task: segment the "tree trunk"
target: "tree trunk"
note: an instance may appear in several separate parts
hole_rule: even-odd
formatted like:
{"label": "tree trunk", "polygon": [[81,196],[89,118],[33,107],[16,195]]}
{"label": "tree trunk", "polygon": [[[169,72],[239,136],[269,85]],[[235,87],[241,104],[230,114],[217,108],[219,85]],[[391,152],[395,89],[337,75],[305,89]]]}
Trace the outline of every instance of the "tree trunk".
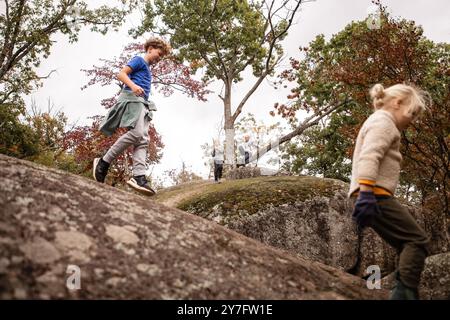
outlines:
{"label": "tree trunk", "polygon": [[224,118],[225,140],[225,164],[229,166],[234,167],[236,162],[235,155],[234,146],[235,142],[234,121],[231,111],[231,84],[226,84],[225,87],[224,108]]}

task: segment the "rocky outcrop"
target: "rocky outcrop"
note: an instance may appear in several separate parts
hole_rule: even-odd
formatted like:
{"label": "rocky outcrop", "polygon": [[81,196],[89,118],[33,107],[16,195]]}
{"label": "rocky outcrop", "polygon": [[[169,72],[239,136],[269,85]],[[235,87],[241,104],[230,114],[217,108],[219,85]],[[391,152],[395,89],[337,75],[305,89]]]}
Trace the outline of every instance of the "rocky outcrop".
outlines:
{"label": "rocky outcrop", "polygon": [[[177,204],[178,208],[207,218],[245,235],[267,244],[322,263],[345,270],[362,277],[368,276],[367,268],[372,265],[379,265],[383,276],[395,270],[397,257],[396,252],[371,229],[367,229],[358,234],[355,225],[351,219],[353,201],[347,199],[348,185],[338,180],[307,177],[280,177],[261,177],[249,179],[226,181],[221,185],[210,185],[208,189],[203,186],[202,193],[185,199]],[[448,251],[445,214],[425,212],[410,205],[409,210],[419,223],[430,236],[432,254]]]}
{"label": "rocky outcrop", "polygon": [[[160,204],[148,198],[133,194],[74,175],[0,155],[0,298],[34,298],[39,299],[56,298],[177,299],[366,299],[387,298],[387,292],[382,290],[368,290],[364,281],[335,268],[297,256],[292,256],[288,252],[270,247],[207,220]],[[77,280],[72,277],[80,274],[80,289],[76,290]]]}
{"label": "rocky outcrop", "polygon": [[226,171],[225,177],[228,179],[232,180],[239,179],[243,179],[257,177],[261,176],[261,169],[257,167],[247,166],[245,167],[233,168]]}
{"label": "rocky outcrop", "polygon": [[332,179],[321,179],[310,177],[257,177],[259,178],[231,181],[226,181],[221,185],[211,186],[209,190],[204,190],[203,194],[187,199],[179,204],[178,208],[191,212],[219,223],[233,230],[264,243],[331,266],[346,270],[353,268],[357,261],[358,249],[357,243],[358,239],[355,226],[350,219],[351,211],[351,204],[346,198],[345,183]]}
{"label": "rocky outcrop", "polygon": [[424,270],[421,277],[420,294],[423,299],[444,300],[450,300],[450,252],[440,254],[431,256],[426,259]]}
{"label": "rocky outcrop", "polygon": [[262,242],[278,247],[319,262],[345,270],[351,269],[355,265],[357,256],[357,236],[354,225],[349,221],[347,213],[349,208],[342,207],[348,203],[342,198],[346,195],[338,192],[330,196],[318,196],[305,201],[298,201],[292,204],[286,204],[276,207],[271,206],[266,209],[242,219],[231,220],[227,225],[231,229]]}
{"label": "rocky outcrop", "polygon": [[366,228],[359,234],[358,247],[359,245],[358,254],[358,259],[354,269],[353,268],[352,273],[362,277],[369,276],[368,267],[372,265],[376,265],[380,267],[380,269],[383,277],[396,270],[397,260],[397,254],[395,250],[378,236],[371,228]]}
{"label": "rocky outcrop", "polygon": [[[427,257],[423,271],[421,275],[421,280],[419,288],[419,295],[421,299],[428,300],[450,300],[450,253],[448,252]],[[392,289],[395,284],[395,274],[393,272],[381,280],[381,287],[386,290]]]}

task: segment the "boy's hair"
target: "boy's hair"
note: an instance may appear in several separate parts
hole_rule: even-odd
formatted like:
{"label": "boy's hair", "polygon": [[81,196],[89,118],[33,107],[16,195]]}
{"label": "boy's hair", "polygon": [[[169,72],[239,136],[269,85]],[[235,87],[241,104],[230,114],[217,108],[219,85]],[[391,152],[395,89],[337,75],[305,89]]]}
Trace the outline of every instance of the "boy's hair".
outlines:
{"label": "boy's hair", "polygon": [[172,49],[169,43],[164,40],[160,38],[149,38],[144,44],[145,53],[151,47],[156,49],[160,49],[162,51],[163,55],[164,56],[169,55]]}
{"label": "boy's hair", "polygon": [[422,112],[427,110],[431,105],[431,98],[428,92],[424,91],[419,88],[412,85],[400,84],[394,85],[385,89],[382,84],[375,84],[370,90],[370,95],[372,99],[375,110],[381,109],[386,103],[388,101],[393,98],[399,98],[402,100],[402,104],[407,107],[406,112],[411,115],[412,115],[415,120]]}

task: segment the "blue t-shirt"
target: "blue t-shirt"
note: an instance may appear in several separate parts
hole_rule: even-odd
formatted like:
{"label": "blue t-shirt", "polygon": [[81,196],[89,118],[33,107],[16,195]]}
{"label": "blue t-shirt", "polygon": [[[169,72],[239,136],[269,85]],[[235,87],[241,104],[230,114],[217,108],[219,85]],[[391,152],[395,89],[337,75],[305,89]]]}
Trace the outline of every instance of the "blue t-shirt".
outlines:
{"label": "blue t-shirt", "polygon": [[[147,101],[150,93],[151,79],[152,81],[152,74],[148,64],[143,58],[139,56],[134,56],[127,64],[133,71],[129,74],[129,78],[137,85],[143,88],[144,92],[144,97]],[[123,85],[125,90],[132,91],[127,85]]]}

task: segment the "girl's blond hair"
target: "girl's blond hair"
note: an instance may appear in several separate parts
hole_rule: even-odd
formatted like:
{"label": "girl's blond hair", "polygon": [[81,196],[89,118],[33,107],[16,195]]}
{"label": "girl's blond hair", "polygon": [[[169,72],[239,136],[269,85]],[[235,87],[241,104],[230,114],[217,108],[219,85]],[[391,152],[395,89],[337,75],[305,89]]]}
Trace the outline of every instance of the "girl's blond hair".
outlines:
{"label": "girl's blond hair", "polygon": [[399,84],[394,85],[385,89],[382,84],[375,84],[370,90],[370,95],[372,99],[375,110],[381,109],[391,98],[399,98],[402,100],[402,104],[406,106],[406,112],[411,115],[412,115],[415,120],[420,114],[428,109],[431,105],[431,98],[428,92],[421,90],[421,89],[411,85]]}

